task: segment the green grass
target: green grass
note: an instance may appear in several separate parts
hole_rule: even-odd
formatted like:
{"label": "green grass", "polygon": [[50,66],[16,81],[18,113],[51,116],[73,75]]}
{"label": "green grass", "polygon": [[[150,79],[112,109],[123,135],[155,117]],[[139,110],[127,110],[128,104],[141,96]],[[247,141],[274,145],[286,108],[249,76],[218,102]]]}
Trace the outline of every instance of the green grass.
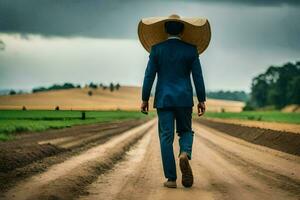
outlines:
{"label": "green grass", "polygon": [[242,111],[244,112],[237,113],[225,112],[221,113],[207,112],[204,117],[211,118],[234,119],[250,120],[261,121],[276,122],[289,123],[296,124],[300,124],[300,113],[285,113],[278,111]]}
{"label": "green grass", "polygon": [[[4,141],[14,139],[14,136],[19,133],[31,131],[44,131],[48,129],[58,129],[68,127],[75,125],[85,124],[100,123],[110,122],[118,120],[133,119],[138,119],[142,118],[146,116],[136,111],[86,111],[86,120],[81,120],[81,111],[51,111],[46,110],[42,111],[38,110],[25,111],[17,110],[0,110],[0,141]],[[153,116],[150,112],[149,118]]]}

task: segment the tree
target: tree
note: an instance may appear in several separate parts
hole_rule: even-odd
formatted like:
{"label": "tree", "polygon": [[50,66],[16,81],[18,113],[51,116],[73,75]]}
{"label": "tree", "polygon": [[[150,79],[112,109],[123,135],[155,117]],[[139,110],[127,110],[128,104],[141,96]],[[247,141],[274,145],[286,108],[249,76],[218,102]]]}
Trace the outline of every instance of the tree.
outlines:
{"label": "tree", "polygon": [[238,101],[243,101],[245,102],[249,99],[248,94],[247,94],[243,91],[225,91],[221,90],[219,91],[213,91],[207,92],[206,96],[210,98],[219,99],[231,100]]}
{"label": "tree", "polygon": [[115,91],[114,90],[114,84],[112,83],[111,82],[109,87],[111,92]]}
{"label": "tree", "polygon": [[9,95],[16,95],[16,91],[14,90],[10,90]]}
{"label": "tree", "polygon": [[118,89],[119,91],[120,86],[121,87],[119,83],[117,83],[115,87],[117,91]]}
{"label": "tree", "polygon": [[32,91],[33,93],[45,91],[58,90],[67,89],[71,89],[76,87],[71,83],[64,83],[63,85],[55,84],[47,88],[46,87],[42,87],[34,88]]}
{"label": "tree", "polygon": [[266,81],[265,76],[266,75],[262,74],[257,77],[254,78],[252,82],[251,89],[251,99],[256,107],[262,107],[266,105],[267,105],[267,95],[266,91],[268,90],[268,85]]}
{"label": "tree", "polygon": [[98,88],[98,86],[92,82],[89,84],[89,88],[96,89]]}
{"label": "tree", "polygon": [[251,104],[257,107],[271,106],[272,105],[279,109],[289,104],[300,104],[300,96],[299,92],[300,80],[300,62],[292,63],[288,62],[282,66],[276,67],[272,66],[267,69],[265,73],[259,75],[252,80],[251,91]]}
{"label": "tree", "polygon": [[290,80],[287,87],[288,89],[287,95],[287,99],[291,100],[290,101],[290,103],[294,104],[298,104],[299,106],[300,102],[300,76],[296,76],[298,77],[294,77],[291,81]]}

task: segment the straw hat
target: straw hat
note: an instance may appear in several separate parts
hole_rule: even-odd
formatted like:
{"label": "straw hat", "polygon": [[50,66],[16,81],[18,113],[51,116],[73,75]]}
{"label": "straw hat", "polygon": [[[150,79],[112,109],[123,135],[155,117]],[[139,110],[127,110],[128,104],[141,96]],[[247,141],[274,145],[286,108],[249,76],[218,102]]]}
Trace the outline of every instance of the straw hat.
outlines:
{"label": "straw hat", "polygon": [[184,29],[181,35],[181,39],[186,42],[197,46],[198,52],[200,54],[205,51],[209,44],[211,37],[211,32],[210,25],[207,19],[195,17],[191,18],[180,18],[180,16],[174,14],[168,17],[158,17],[144,18],[139,22],[138,29],[138,33],[140,41],[145,49],[150,53],[151,46],[161,42],[168,38],[168,34],[165,32],[164,23],[168,21],[176,21],[180,22],[184,24]]}

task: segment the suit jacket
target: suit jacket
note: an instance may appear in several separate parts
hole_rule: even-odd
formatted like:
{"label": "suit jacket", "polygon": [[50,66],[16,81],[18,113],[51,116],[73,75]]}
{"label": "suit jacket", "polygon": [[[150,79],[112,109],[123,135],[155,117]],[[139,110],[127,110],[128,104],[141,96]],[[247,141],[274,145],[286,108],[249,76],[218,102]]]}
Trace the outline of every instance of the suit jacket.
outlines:
{"label": "suit jacket", "polygon": [[191,73],[193,79],[198,100],[202,102],[206,100],[204,83],[203,78],[202,71],[196,46],[195,46],[174,38],[175,39],[169,39],[156,45],[152,46],[144,78],[142,92],[142,101],[148,101],[150,96],[152,86],[157,73],[157,81],[154,102],[154,108],[177,107],[191,107],[194,105],[193,100],[193,91],[191,81]]}

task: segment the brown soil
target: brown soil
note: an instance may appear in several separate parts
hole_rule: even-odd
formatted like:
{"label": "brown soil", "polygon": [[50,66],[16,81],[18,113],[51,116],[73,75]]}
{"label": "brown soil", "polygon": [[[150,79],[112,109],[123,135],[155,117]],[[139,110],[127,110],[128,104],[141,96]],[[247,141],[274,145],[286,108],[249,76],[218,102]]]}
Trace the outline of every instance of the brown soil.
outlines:
{"label": "brown soil", "polygon": [[54,165],[48,168],[48,170],[43,173],[30,177],[19,182],[2,196],[5,199],[71,199],[83,193],[86,186],[94,181],[98,176],[100,174],[112,168],[115,162],[124,156],[125,152],[145,134],[153,125],[155,121],[151,121],[127,131],[115,137],[113,137],[105,143],[98,145],[71,157],[65,161]]}
{"label": "brown soil", "polygon": [[[184,188],[181,184],[181,175],[178,169],[178,189],[172,189],[164,188],[162,184],[165,179],[163,175],[157,131],[157,124],[151,121],[112,138],[103,144],[96,146],[69,158],[64,162],[51,166],[43,173],[29,177],[19,182],[3,194],[0,198],[21,200],[30,199],[75,199],[86,200],[103,199],[108,200],[117,199],[128,200],[149,199],[162,200],[169,199],[176,200],[207,199],[222,200],[251,200],[255,199],[298,200],[300,196],[300,157],[275,150],[248,142],[221,132],[198,123],[194,123],[195,134],[191,164],[194,176],[194,184],[192,188]],[[138,140],[138,144],[127,153],[123,153]],[[178,151],[178,142],[175,140],[175,156]],[[115,165],[115,163],[120,157],[126,158]]]}
{"label": "brown soil", "polygon": [[82,151],[105,142],[113,136],[120,134],[129,129],[139,125],[145,123],[145,120],[125,120],[127,121],[122,121],[110,123],[76,126],[69,128],[58,130],[51,130],[40,133],[29,133],[18,136],[16,140],[5,142],[0,142],[0,191],[3,191],[15,182],[38,172],[44,171],[50,166],[56,163],[62,162],[70,157],[75,155]]}
{"label": "brown soil", "polygon": [[[300,197],[300,157],[276,151],[265,147],[252,144],[199,124],[195,122],[194,127],[195,134],[191,164],[193,169],[194,179],[194,185],[190,188],[184,188],[181,184],[181,173],[177,167],[178,179],[177,181],[178,189],[170,189],[163,187],[164,177],[161,163],[159,142],[156,128],[151,130],[141,142],[134,151],[129,154],[126,159],[109,172],[100,176],[97,181],[87,187],[87,192],[78,199],[83,200],[103,199],[110,200],[163,200],[167,199],[178,200],[189,200],[193,199],[210,200],[251,200],[255,199],[274,200],[298,200]],[[174,142],[176,156],[178,150],[178,142]]]}
{"label": "brown soil", "polygon": [[213,120],[202,119],[198,119],[197,122],[204,125],[215,129],[223,132],[232,136],[237,137],[249,142],[256,144],[261,145],[281,151],[300,156],[300,134],[297,134],[290,132],[279,131],[254,127],[245,126],[236,124],[231,124]]}
{"label": "brown soil", "polygon": [[231,124],[235,124],[249,127],[253,127],[265,129],[269,129],[277,131],[289,132],[296,133],[300,134],[300,125],[298,124],[283,123],[275,122],[257,121],[249,120],[231,119],[210,118],[209,118],[206,118],[207,120],[224,123]]}

